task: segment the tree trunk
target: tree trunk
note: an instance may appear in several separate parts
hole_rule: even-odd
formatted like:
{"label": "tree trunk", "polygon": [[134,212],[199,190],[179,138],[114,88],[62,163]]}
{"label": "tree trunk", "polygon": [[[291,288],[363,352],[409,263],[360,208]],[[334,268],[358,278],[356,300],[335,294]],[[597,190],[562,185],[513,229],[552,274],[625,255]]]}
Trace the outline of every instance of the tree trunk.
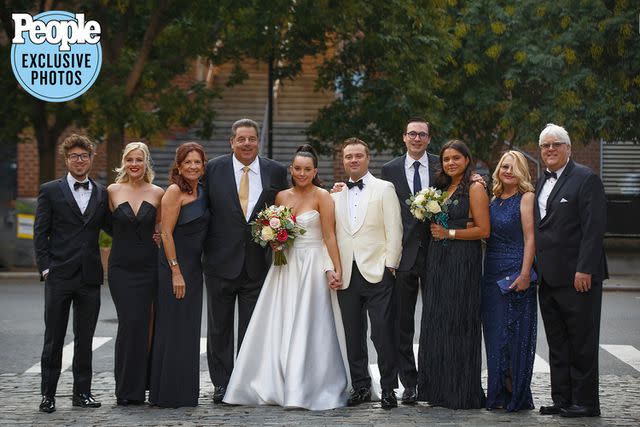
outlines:
{"label": "tree trunk", "polygon": [[120,166],[122,151],[124,144],[124,125],[120,125],[118,128],[111,131],[108,136],[107,143],[107,185],[114,182],[116,177],[115,168]]}
{"label": "tree trunk", "polygon": [[39,160],[39,182],[42,183],[50,181],[56,178],[56,168],[57,154],[56,145],[59,135],[55,135],[46,128],[46,124],[39,124],[37,127],[36,132]]}

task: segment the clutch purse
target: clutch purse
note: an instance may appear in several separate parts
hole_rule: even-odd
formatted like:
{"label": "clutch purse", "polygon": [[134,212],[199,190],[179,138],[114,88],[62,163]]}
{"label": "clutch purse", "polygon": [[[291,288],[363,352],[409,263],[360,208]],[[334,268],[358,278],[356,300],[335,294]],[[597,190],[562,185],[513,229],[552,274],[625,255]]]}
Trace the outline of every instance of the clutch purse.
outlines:
{"label": "clutch purse", "polygon": [[[506,294],[513,291],[510,287],[513,283],[519,276],[520,272],[515,272],[514,274],[508,275],[504,278],[499,280],[496,282],[502,294]],[[537,280],[537,275],[534,269],[531,269],[530,281],[534,281]]]}

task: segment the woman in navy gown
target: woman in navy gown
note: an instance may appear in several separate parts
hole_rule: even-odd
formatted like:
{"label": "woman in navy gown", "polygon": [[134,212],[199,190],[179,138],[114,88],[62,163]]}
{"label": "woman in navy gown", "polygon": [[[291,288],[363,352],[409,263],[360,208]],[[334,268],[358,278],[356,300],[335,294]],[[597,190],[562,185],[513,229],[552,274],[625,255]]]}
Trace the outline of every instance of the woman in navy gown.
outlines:
{"label": "woman in navy gown", "polygon": [[482,263],[481,240],[489,235],[488,197],[482,182],[472,182],[473,164],[469,150],[463,142],[455,140],[446,143],[441,150],[440,157],[442,168],[436,179],[436,187],[448,192],[450,203],[447,228],[437,224],[430,224],[432,238],[427,253],[427,278],[424,290],[418,364],[418,399],[434,405],[455,409],[481,408],[484,404],[484,394],[481,382],[481,320],[480,307],[481,301]]}
{"label": "woman in navy gown", "polygon": [[118,327],[115,345],[114,370],[117,405],[143,404],[148,382],[148,364],[150,352],[150,339],[152,302],[156,288],[157,247],[152,239],[156,223],[156,212],[164,191],[159,187],[152,184],[154,173],[151,167],[150,154],[147,146],[141,142],[132,142],[125,147],[120,168],[116,169],[117,175],[115,182],[108,187],[109,201],[113,225],[113,242],[109,258],[108,281],[118,318]]}
{"label": "woman in navy gown", "polygon": [[170,176],[171,185],[167,189],[161,203],[161,234],[164,251],[159,251],[158,276],[158,290],[154,341],[153,346],[149,400],[151,404],[163,407],[197,406],[199,392],[200,340],[203,294],[203,278],[201,257],[209,219],[209,212],[206,195],[198,181],[204,172],[206,157],[201,145],[196,143],[185,143],[178,147]]}
{"label": "woman in navy gown", "polygon": [[[536,291],[532,268],[535,250],[533,209],[534,195],[526,159],[520,152],[510,151],[502,156],[493,175],[493,199],[490,206],[491,234],[486,247],[482,307],[483,327],[488,369],[487,410],[502,408],[511,411],[534,408],[530,386],[535,355],[537,324]],[[502,281],[502,290],[497,281]]]}

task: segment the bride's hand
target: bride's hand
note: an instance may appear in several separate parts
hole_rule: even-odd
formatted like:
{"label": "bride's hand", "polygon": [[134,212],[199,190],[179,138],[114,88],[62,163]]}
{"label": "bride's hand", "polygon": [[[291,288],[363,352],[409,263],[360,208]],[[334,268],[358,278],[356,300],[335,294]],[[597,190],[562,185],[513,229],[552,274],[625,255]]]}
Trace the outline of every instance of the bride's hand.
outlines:
{"label": "bride's hand", "polygon": [[326,274],[328,282],[328,285],[331,289],[336,290],[341,288],[342,287],[342,283],[341,279],[340,274],[333,271],[327,271]]}

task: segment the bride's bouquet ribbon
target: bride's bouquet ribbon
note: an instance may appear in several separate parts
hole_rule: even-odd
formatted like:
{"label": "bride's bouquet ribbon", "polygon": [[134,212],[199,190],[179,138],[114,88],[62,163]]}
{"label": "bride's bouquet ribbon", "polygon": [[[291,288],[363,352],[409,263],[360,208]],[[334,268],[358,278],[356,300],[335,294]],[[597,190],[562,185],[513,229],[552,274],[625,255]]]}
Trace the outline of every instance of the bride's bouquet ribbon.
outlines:
{"label": "bride's bouquet ribbon", "polygon": [[251,222],[253,240],[261,246],[265,248],[268,244],[272,249],[274,254],[273,265],[278,266],[287,264],[287,262],[284,250],[292,245],[296,237],[305,233],[307,231],[297,224],[296,217],[292,212],[291,207],[272,205],[264,209],[257,215],[256,220]]}

